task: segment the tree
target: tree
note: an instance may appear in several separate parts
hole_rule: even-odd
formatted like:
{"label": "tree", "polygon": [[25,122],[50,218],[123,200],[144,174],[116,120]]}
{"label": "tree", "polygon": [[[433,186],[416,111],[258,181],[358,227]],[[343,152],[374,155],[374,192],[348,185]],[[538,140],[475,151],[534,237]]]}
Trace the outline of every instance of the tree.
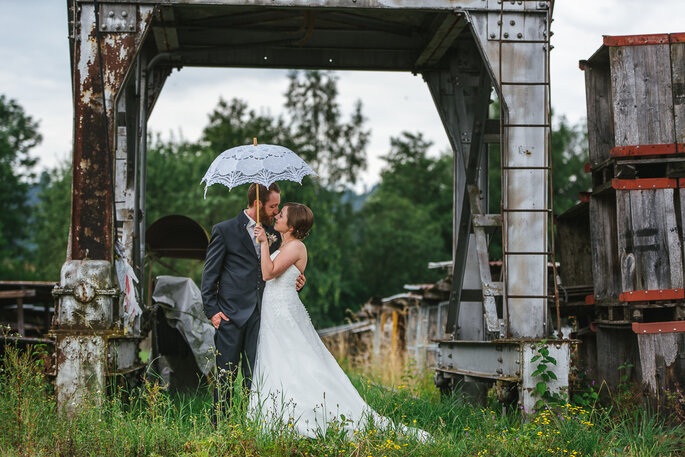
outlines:
{"label": "tree", "polygon": [[381,171],[381,181],[377,189],[365,203],[361,212],[360,234],[356,253],[358,276],[364,286],[358,290],[359,298],[372,296],[381,297],[402,292],[404,284],[439,280],[439,273],[426,269],[429,261],[451,259],[452,237],[452,156],[444,153],[434,159],[427,154],[431,142],[424,139],[421,133],[413,134],[404,131],[400,136],[391,138],[391,148],[389,154],[383,157],[387,166]]}
{"label": "tree", "polygon": [[71,209],[71,183],[72,170],[70,162],[63,162],[50,171],[46,171],[41,174],[38,185],[38,202],[34,209],[32,237],[35,244],[35,248],[32,254],[33,263],[35,267],[35,278],[42,280],[58,280],[61,268],[66,258]]}
{"label": "tree", "polygon": [[233,98],[230,102],[220,99],[216,107],[209,116],[209,125],[203,130],[202,141],[216,154],[228,149],[239,145],[252,143],[252,139],[257,136],[259,143],[267,143],[282,144],[289,140],[290,135],[283,119],[264,114],[259,115],[253,110],[249,109],[245,101]]}
{"label": "tree", "polygon": [[439,224],[424,207],[407,198],[385,190],[382,187],[367,200],[362,211],[363,224],[360,230],[361,234],[356,258],[360,263],[359,267],[360,273],[358,277],[364,286],[364,296],[384,297],[402,292],[404,284],[422,282],[431,282],[439,279],[439,274],[426,268],[430,261],[442,260],[450,253],[444,251],[444,243],[440,236],[441,228]]}
{"label": "tree", "polygon": [[414,134],[407,132],[402,132],[399,137],[390,137],[391,148],[389,154],[382,157],[388,165],[381,171],[381,187],[383,191],[395,194],[411,201],[414,205],[422,207],[439,226],[440,230],[438,236],[442,241],[446,259],[451,258],[452,241],[453,171],[453,157],[451,151],[442,152],[438,157],[428,157],[428,150],[432,145],[431,141],[426,140],[420,132]]}
{"label": "tree", "polygon": [[552,138],[553,164],[553,189],[555,214],[561,214],[578,202],[580,192],[587,191],[591,188],[591,175],[584,172],[584,165],[589,156],[587,133],[587,127],[585,122],[573,125],[569,124],[565,116],[560,116],[558,120],[558,125],[553,130]]}
{"label": "tree", "polygon": [[[294,183],[280,182],[282,202],[298,201],[310,206],[315,215],[315,224],[307,243],[309,254],[307,273],[308,283],[301,295],[309,310],[313,321],[318,326],[334,325],[342,320],[349,302],[345,301],[345,279],[350,275],[351,205],[343,201],[338,179],[353,177],[365,162],[365,134],[360,104],[353,124],[341,124],[334,78],[309,71],[306,76],[291,75],[291,87],[295,80],[309,88],[304,93],[288,94],[286,104],[288,121],[265,114],[258,115],[243,101],[235,99],[228,102],[221,99],[211,114],[200,143],[173,140],[152,142],[148,154],[147,212],[149,223],[166,214],[182,214],[194,219],[208,230],[216,223],[235,216],[246,204],[246,184],[230,192],[222,186],[212,186],[204,199],[200,179],[216,156],[225,149],[248,143],[256,136],[261,143],[280,144],[291,148],[311,164],[332,171],[324,183],[308,178],[304,186]],[[185,274],[197,281],[201,280],[202,262],[165,261],[174,271],[155,262],[155,273]],[[306,126],[315,126],[313,135],[303,135]],[[328,113],[324,120],[316,118],[323,112]],[[293,129],[300,129],[299,138]],[[331,161],[333,151],[337,160]],[[319,130],[323,124],[327,132]],[[317,144],[311,147],[310,140]]]}
{"label": "tree", "polygon": [[30,207],[28,201],[28,196],[31,180],[36,177],[32,169],[38,160],[30,155],[30,150],[41,142],[42,138],[38,131],[38,123],[25,113],[23,109],[15,100],[7,99],[4,95],[0,95],[0,196],[0,251],[2,255],[0,262],[0,271],[3,276],[20,274],[22,261],[26,261],[28,236],[27,226],[30,216]]}
{"label": "tree", "polygon": [[290,81],[286,96],[286,107],[289,117],[290,140],[295,151],[316,170],[325,184],[334,186],[344,182],[355,184],[358,173],[366,167],[366,150],[371,132],[364,129],[365,118],[362,113],[362,102],[357,101],[350,119],[347,123],[342,122],[341,110],[337,101],[337,78],[329,71],[308,70],[303,72],[293,71],[288,76]]}

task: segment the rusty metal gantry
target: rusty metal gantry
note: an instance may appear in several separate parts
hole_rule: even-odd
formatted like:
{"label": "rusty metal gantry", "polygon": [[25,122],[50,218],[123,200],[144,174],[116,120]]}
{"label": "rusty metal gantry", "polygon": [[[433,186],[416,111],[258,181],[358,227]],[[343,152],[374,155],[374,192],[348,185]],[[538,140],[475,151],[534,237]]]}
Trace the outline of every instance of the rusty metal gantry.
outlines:
{"label": "rusty metal gantry", "polygon": [[[131,263],[140,279],[144,276],[145,202],[147,119],[171,69],[189,66],[407,71],[424,76],[454,150],[454,279],[448,326],[454,340],[443,342],[442,350],[451,354],[474,347],[456,339],[479,340],[479,350],[502,360],[497,338],[509,336],[522,340],[547,337],[547,239],[549,195],[549,81],[548,77],[551,0],[249,0],[109,0],[68,0],[74,109],[73,188],[71,223],[67,260],[62,270],[55,333],[58,353],[57,388],[60,406],[77,405],[88,387],[102,387],[108,375],[140,370],[136,346],[142,335],[124,323],[113,270],[115,242],[121,243],[120,257]],[[493,141],[503,144],[504,212],[487,216],[480,208],[487,200],[487,115],[493,87],[502,103],[502,117]],[[486,224],[504,226],[507,276],[495,283],[481,262],[487,257],[483,228]],[[471,375],[492,381],[504,376],[496,361],[492,368],[475,374],[459,361],[469,359],[469,354],[456,356],[438,369],[446,377]],[[465,271],[470,268],[479,272],[483,301],[473,304],[460,300]],[[496,296],[503,296],[504,307],[497,311]],[[560,386],[566,385],[567,373],[559,372]]]}

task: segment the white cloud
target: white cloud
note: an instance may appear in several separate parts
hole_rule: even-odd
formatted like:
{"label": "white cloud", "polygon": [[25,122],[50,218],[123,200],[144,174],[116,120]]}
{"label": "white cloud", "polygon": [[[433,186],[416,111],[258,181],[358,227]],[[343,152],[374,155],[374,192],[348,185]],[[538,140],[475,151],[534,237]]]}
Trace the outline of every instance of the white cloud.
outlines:
{"label": "white cloud", "polygon": [[[66,8],[65,2],[50,0],[17,1],[0,0],[0,63],[0,93],[17,100],[31,116],[40,120],[44,143],[35,150],[43,167],[53,166],[71,150],[72,112]],[[566,114],[573,123],[585,116],[584,74],[578,69],[578,60],[588,58],[601,44],[603,35],[684,32],[685,0],[656,0],[646,4],[640,0],[556,0],[552,61],[552,104],[557,114]],[[227,99],[237,97],[247,100],[253,109],[266,109],[276,115],[282,112],[287,82],[284,71],[263,71],[243,69],[207,69],[187,68],[169,78],[150,120],[150,129],[164,134],[181,131],[188,140],[198,138],[207,121],[207,116],[220,97]],[[445,148],[448,142],[426,86],[420,78],[409,74],[361,72],[341,72],[339,83],[341,105],[348,113],[356,99],[362,100],[372,135],[369,151],[369,169],[362,177],[368,183],[376,182],[381,162],[377,156],[387,153],[390,137],[404,130],[421,131],[434,142],[433,154]]]}

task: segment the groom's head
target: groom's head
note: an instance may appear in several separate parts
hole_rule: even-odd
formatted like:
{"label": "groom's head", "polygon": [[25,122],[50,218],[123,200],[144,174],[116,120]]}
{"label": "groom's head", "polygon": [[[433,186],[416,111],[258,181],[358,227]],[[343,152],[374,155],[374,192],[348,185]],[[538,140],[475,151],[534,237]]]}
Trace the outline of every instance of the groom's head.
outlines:
{"label": "groom's head", "polygon": [[[268,188],[262,185],[259,185],[259,198],[260,202],[259,209],[259,217],[262,224],[267,226],[272,225],[274,216],[279,213],[280,197],[280,189],[277,183],[273,183]],[[252,209],[256,206],[257,196],[257,184],[252,183],[248,189],[248,208]]]}

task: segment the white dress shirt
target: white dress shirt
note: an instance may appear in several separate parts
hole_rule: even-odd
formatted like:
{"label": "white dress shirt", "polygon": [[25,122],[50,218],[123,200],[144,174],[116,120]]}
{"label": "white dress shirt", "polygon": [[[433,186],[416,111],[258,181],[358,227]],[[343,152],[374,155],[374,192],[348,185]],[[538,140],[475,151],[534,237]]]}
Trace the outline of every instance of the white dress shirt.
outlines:
{"label": "white dress shirt", "polygon": [[245,214],[248,218],[248,222],[246,226],[246,229],[252,241],[255,248],[256,253],[259,259],[261,256],[261,251],[260,244],[256,242],[255,233],[256,221],[253,220],[248,214],[245,209]]}

